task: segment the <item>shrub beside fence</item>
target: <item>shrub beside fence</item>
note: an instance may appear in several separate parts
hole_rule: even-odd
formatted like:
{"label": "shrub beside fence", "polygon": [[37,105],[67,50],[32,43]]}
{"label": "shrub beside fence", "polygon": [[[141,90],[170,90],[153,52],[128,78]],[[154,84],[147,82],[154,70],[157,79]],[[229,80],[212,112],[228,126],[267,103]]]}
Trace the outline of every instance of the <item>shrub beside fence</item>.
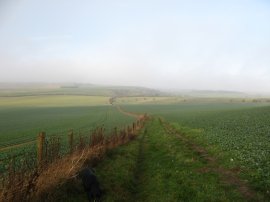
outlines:
{"label": "shrub beside fence", "polygon": [[93,164],[101,159],[106,152],[106,151],[128,142],[134,138],[138,132],[144,125],[145,121],[149,118],[145,115],[139,118],[133,124],[122,129],[114,128],[111,135],[105,135],[105,129],[102,127],[97,127],[95,130],[88,134],[82,135],[75,135],[73,130],[69,131],[65,142],[61,141],[60,137],[55,136],[51,137],[47,137],[45,132],[38,133],[37,141],[36,152],[26,153],[25,154],[10,158],[8,164],[4,166],[5,170],[0,171],[0,201],[29,201],[34,199],[38,200],[39,197],[50,189],[56,184],[65,179],[72,176],[82,166],[87,162],[91,162]]}

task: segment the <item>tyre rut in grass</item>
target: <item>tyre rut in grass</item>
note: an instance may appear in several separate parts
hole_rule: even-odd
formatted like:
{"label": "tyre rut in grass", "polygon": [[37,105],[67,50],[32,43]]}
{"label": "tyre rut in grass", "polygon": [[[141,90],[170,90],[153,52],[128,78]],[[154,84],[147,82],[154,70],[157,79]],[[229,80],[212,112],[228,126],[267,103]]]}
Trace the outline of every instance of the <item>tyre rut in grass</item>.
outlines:
{"label": "tyre rut in grass", "polygon": [[206,166],[207,162],[198,155],[198,153],[191,148],[187,146],[185,142],[177,137],[172,133],[164,128],[162,123],[155,118],[151,122],[146,125],[146,132],[141,136],[138,153],[136,169],[134,170],[135,182],[132,201],[204,201],[229,201],[234,200],[241,201],[243,200],[239,193],[230,187],[224,186],[219,180],[219,176],[215,173],[200,174],[197,170]]}
{"label": "tyre rut in grass", "polygon": [[246,201],[235,188],[222,183],[218,174],[214,172],[209,172],[203,173],[199,171],[208,165],[207,161],[203,160],[198,153],[186,144],[186,142],[164,128],[162,124],[155,117],[146,124],[145,129],[135,140],[124,146],[117,148],[111,152],[97,168],[97,173],[102,185],[105,189],[106,193],[104,197],[104,201],[137,201],[141,202],[146,201],[152,202],[175,201]]}
{"label": "tyre rut in grass", "polygon": [[139,137],[138,155],[137,158],[136,166],[134,172],[134,188],[131,192],[133,196],[134,201],[136,201],[137,196],[138,192],[138,187],[139,187],[141,182],[143,179],[143,166],[145,159],[144,155],[146,147],[145,137],[147,133],[147,129],[144,129],[144,131],[141,137]]}

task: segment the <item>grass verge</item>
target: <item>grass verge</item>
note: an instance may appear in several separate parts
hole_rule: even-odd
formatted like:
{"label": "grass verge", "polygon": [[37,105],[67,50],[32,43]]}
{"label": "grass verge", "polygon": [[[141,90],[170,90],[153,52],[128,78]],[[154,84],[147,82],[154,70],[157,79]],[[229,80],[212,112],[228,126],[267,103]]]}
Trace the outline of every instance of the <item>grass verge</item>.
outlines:
{"label": "grass verge", "polygon": [[[103,201],[153,201],[158,202],[169,201],[247,201],[237,189],[235,185],[225,182],[219,174],[211,171],[211,165],[195,150],[185,141],[173,134],[169,133],[158,119],[153,119],[146,124],[145,131],[140,134],[136,139],[128,144],[115,149],[108,153],[106,157],[96,168],[96,173],[105,192]],[[69,201],[82,201],[86,194],[82,191],[77,194],[68,195]],[[210,171],[204,172],[209,169]]]}

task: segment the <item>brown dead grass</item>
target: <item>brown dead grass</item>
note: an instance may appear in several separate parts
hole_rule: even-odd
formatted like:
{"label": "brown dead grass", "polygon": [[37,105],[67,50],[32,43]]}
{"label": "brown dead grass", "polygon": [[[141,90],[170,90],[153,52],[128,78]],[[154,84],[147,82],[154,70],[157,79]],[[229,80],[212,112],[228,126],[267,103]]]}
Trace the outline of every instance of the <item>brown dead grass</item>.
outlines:
{"label": "brown dead grass", "polygon": [[57,185],[58,186],[65,183],[67,180],[75,176],[78,171],[83,167],[86,161],[96,160],[100,160],[104,155],[106,151],[105,145],[97,145],[97,146],[84,149],[62,159],[54,163],[50,166],[46,168],[39,177],[37,181],[35,195],[32,197],[36,200],[37,200],[46,193],[50,190]]}
{"label": "brown dead grass", "polygon": [[105,138],[101,130],[91,136],[91,144],[81,142],[76,148],[74,152],[58,159],[49,164],[45,164],[35,168],[31,171],[25,172],[22,169],[18,171],[10,172],[6,182],[0,192],[0,201],[10,202],[11,201],[44,201],[44,196],[48,197],[55,187],[65,183],[76,175],[77,172],[87,163],[91,162],[91,163],[100,161],[106,152],[106,151],[124,144],[135,138],[138,133],[144,126],[144,122],[149,118],[145,116],[141,116],[133,126]]}

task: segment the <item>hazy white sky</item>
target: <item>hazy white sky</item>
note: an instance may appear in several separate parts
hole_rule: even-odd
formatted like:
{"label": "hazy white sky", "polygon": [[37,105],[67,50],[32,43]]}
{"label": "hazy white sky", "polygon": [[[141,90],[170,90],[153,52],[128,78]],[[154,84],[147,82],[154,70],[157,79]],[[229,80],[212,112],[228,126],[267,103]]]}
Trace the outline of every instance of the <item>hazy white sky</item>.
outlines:
{"label": "hazy white sky", "polygon": [[0,82],[83,82],[101,84],[128,85],[143,86],[158,88],[230,90],[245,91],[270,91],[270,0],[264,0],[131,0],[4,0],[0,0]]}

